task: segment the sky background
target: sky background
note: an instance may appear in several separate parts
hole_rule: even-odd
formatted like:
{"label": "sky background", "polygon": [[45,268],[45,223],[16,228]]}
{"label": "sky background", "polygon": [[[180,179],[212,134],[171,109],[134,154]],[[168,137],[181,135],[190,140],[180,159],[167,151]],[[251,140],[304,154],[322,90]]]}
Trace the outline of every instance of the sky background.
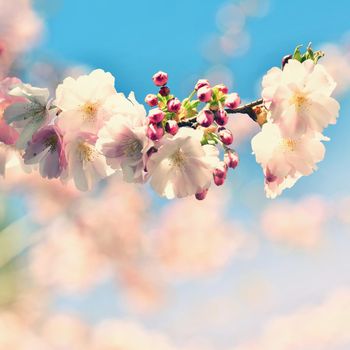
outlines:
{"label": "sky background", "polygon": [[[109,71],[116,77],[116,90],[126,93],[133,90],[141,102],[147,93],[154,92],[151,76],[160,69],[168,72],[170,89],[181,98],[186,97],[197,79],[206,77],[206,73],[215,65],[229,70],[232,75],[232,88],[246,101],[259,98],[259,81],[269,68],[279,65],[282,57],[292,52],[296,45],[312,42],[315,50],[329,42],[340,44],[350,29],[349,17],[350,3],[344,0],[330,2],[297,0],[293,1],[272,0],[260,3],[255,14],[247,17],[241,26],[250,38],[248,47],[243,54],[230,57],[221,54],[211,42],[220,32],[221,23],[216,13],[228,2],[214,0],[142,1],[98,0],[50,1],[38,0],[36,7],[45,18],[46,32],[33,57],[47,57],[70,64],[84,65]],[[259,240],[259,248],[254,259],[241,258],[233,261],[224,269],[204,279],[174,282],[168,304],[156,314],[140,314],[132,312],[125,304],[123,298],[115,298],[116,288],[105,282],[90,294],[57,298],[55,307],[60,310],[75,310],[92,322],[111,316],[137,320],[151,328],[165,332],[178,344],[193,342],[208,346],[231,347],[260,333],[267,319],[291,311],[300,306],[321,302],[336,288],[350,287],[350,263],[348,257],[350,243],[349,228],[330,222],[326,226],[327,245],[312,252],[287,248],[262,239],[255,220],[271,201],[264,198],[262,172],[251,154],[249,142],[238,146],[242,162],[222,190],[232,196],[226,209],[229,217],[243,220],[246,226]],[[276,202],[288,199],[298,201],[309,195],[318,194],[334,208],[339,198],[350,194],[349,187],[350,158],[348,152],[350,146],[348,113],[350,108],[347,94],[343,94],[339,122],[325,131],[332,140],[327,145],[327,155],[316,173],[299,181],[292,190],[286,191]],[[154,197],[154,210],[169,205],[167,201]],[[254,285],[262,296],[254,296]],[[237,23],[243,19],[237,16]]]}

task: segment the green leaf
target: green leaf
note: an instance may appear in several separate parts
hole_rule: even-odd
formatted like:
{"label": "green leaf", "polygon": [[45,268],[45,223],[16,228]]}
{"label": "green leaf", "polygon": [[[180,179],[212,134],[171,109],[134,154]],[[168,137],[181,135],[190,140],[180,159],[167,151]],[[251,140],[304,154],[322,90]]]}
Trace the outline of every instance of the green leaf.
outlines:
{"label": "green leaf", "polygon": [[295,59],[301,62],[302,56],[300,50],[300,48],[304,45],[298,45],[295,49],[293,55],[293,59]]}
{"label": "green leaf", "polygon": [[198,100],[193,100],[195,101],[191,102],[191,107],[195,109],[196,108],[198,107],[201,102]]}

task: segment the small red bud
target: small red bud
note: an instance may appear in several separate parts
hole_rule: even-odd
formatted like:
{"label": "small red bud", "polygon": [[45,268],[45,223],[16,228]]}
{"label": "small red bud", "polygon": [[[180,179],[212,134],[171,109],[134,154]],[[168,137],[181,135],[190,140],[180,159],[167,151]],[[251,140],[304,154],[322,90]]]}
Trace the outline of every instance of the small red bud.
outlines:
{"label": "small red bud", "polygon": [[223,126],[227,124],[228,120],[228,116],[227,112],[223,109],[220,109],[215,112],[215,120],[218,125]]}
{"label": "small red bud", "polygon": [[166,86],[162,86],[159,91],[159,94],[164,97],[169,95],[170,93],[170,89]]}
{"label": "small red bud", "polygon": [[220,84],[216,86],[218,90],[224,94],[227,94],[228,92],[228,88],[227,86],[223,84]]}
{"label": "small red bud", "polygon": [[195,90],[197,91],[201,88],[205,86],[210,87],[210,83],[209,82],[207,79],[199,79],[195,86]]}
{"label": "small red bud", "polygon": [[161,125],[153,124],[149,124],[147,130],[147,134],[148,138],[154,141],[160,140],[163,136],[164,135],[164,131]]}
{"label": "small red bud", "polygon": [[220,138],[220,139],[225,145],[229,145],[232,144],[233,140],[233,136],[231,131],[223,127],[220,127],[218,130],[218,134]]}
{"label": "small red bud", "polygon": [[207,86],[203,86],[197,91],[197,95],[198,99],[202,102],[209,102],[211,100],[212,96],[212,90],[211,88]]}
{"label": "small red bud", "polygon": [[203,200],[205,199],[208,192],[208,189],[205,189],[195,194],[195,198],[198,200]]}
{"label": "small red bud", "polygon": [[178,132],[179,128],[179,127],[176,121],[174,120],[168,120],[165,125],[165,131],[170,134],[173,135],[174,135]]}
{"label": "small red bud", "polygon": [[232,93],[228,95],[227,96],[225,100],[225,105],[227,108],[234,109],[238,107],[240,105],[241,101],[241,100],[238,94],[236,93]]}
{"label": "small red bud", "polygon": [[237,153],[235,152],[229,151],[225,153],[224,157],[224,161],[227,166],[228,167],[234,169],[238,166],[239,162],[239,158]]}
{"label": "small red bud", "polygon": [[149,106],[153,107],[157,105],[158,103],[158,99],[156,95],[152,94],[148,94],[145,99],[145,101]]}
{"label": "small red bud", "polygon": [[149,111],[148,118],[150,123],[158,123],[162,121],[164,119],[165,115],[163,111],[158,108],[156,108]]}
{"label": "small red bud", "polygon": [[156,86],[161,86],[165,85],[168,81],[168,74],[164,72],[160,71],[156,73],[155,73],[152,78],[153,81]]}
{"label": "small red bud", "polygon": [[204,127],[208,127],[213,123],[214,119],[214,115],[212,111],[208,110],[203,110],[198,114],[196,119],[199,124]]}
{"label": "small red bud", "polygon": [[179,113],[178,112],[180,111],[181,107],[181,103],[179,99],[175,98],[171,99],[167,102],[167,107],[169,112]]}

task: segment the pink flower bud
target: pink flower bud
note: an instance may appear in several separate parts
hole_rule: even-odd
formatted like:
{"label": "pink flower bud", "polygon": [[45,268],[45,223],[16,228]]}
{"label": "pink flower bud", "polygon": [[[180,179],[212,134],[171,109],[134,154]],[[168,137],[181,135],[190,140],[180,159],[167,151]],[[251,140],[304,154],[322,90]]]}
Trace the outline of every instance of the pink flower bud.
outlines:
{"label": "pink flower bud", "polygon": [[159,94],[164,97],[169,95],[170,93],[170,89],[166,86],[162,86],[159,91]]}
{"label": "pink flower bud", "polygon": [[213,176],[213,178],[215,185],[220,186],[224,184],[225,180],[225,178],[221,178],[216,176]]}
{"label": "pink flower bud", "polygon": [[207,86],[203,86],[197,91],[197,95],[198,99],[202,102],[207,102],[211,100],[212,96],[212,90],[211,88]]}
{"label": "pink flower bud", "polygon": [[165,125],[165,129],[169,134],[174,135],[178,132],[179,128],[179,127],[176,121],[174,120],[168,120]]}
{"label": "pink flower bud", "polygon": [[220,162],[220,164],[215,168],[213,172],[213,176],[220,178],[226,178],[227,168],[226,164],[224,162]]}
{"label": "pink flower bud", "polygon": [[205,189],[195,194],[195,198],[198,200],[203,200],[205,199],[208,192],[208,189]]}
{"label": "pink flower bud", "polygon": [[149,106],[153,107],[157,105],[158,103],[158,99],[156,95],[152,94],[148,94],[145,99],[145,101]]}
{"label": "pink flower bud", "polygon": [[155,124],[149,124],[147,130],[147,137],[153,141],[159,140],[163,137],[164,133],[163,127],[161,125]]}
{"label": "pink flower bud", "polygon": [[181,107],[181,103],[179,99],[175,98],[171,99],[167,102],[167,107],[169,112],[179,113],[178,112],[180,111]]}
{"label": "pink flower bud", "polygon": [[148,116],[150,124],[151,123],[158,123],[162,121],[164,119],[165,115],[163,111],[158,108],[156,108],[151,110],[150,109]]}
{"label": "pink flower bud", "polygon": [[195,86],[195,90],[197,91],[201,88],[205,86],[210,87],[210,83],[209,82],[207,79],[199,79]]}
{"label": "pink flower bud", "polygon": [[240,105],[241,101],[241,100],[238,94],[236,93],[232,93],[228,95],[227,96],[225,102],[225,106],[228,108],[233,109],[237,108]]}
{"label": "pink flower bud", "polygon": [[224,94],[227,94],[228,92],[228,88],[227,86],[223,84],[220,84],[216,86],[219,91]]}
{"label": "pink flower bud", "polygon": [[223,162],[221,162],[213,172],[213,177],[214,183],[218,186],[220,186],[224,184],[226,178],[227,168],[226,164]]}
{"label": "pink flower bud", "polygon": [[223,126],[227,124],[228,120],[228,116],[227,112],[223,109],[220,109],[215,112],[215,121],[216,121],[218,125]]}
{"label": "pink flower bud", "polygon": [[271,173],[271,172],[269,168],[267,168],[266,171],[265,178],[265,182],[267,183],[271,183],[276,181],[278,177]]}
{"label": "pink flower bud", "polygon": [[196,119],[199,124],[204,127],[208,127],[213,123],[214,119],[214,115],[212,111],[208,110],[202,110],[198,115]]}
{"label": "pink flower bud", "polygon": [[233,140],[233,136],[231,131],[223,127],[220,127],[218,130],[218,134],[220,138],[220,139],[225,145],[229,145],[232,144]]}
{"label": "pink flower bud", "polygon": [[168,74],[164,72],[160,71],[156,73],[155,73],[152,78],[155,85],[157,86],[161,86],[165,85],[168,81]]}
{"label": "pink flower bud", "polygon": [[229,151],[225,153],[224,157],[224,161],[227,166],[228,167],[234,169],[238,166],[239,162],[239,158],[237,153],[235,152]]}

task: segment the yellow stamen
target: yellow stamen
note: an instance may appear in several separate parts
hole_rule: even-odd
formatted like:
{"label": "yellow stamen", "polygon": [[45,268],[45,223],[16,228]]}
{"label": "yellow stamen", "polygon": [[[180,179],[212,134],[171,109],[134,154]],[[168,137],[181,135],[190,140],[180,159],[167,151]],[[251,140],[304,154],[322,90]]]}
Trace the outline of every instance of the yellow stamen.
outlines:
{"label": "yellow stamen", "polygon": [[299,110],[303,109],[307,106],[308,102],[308,100],[304,93],[296,93],[292,96],[291,101],[291,103],[295,105],[296,109]]}
{"label": "yellow stamen", "polygon": [[298,141],[297,140],[288,138],[289,139],[283,139],[282,142],[282,147],[287,151],[295,151],[297,144]]}
{"label": "yellow stamen", "polygon": [[99,105],[99,103],[95,102],[86,102],[81,108],[81,109],[84,114],[85,119],[88,121],[94,121],[96,117]]}
{"label": "yellow stamen", "polygon": [[86,142],[80,142],[78,145],[77,149],[81,162],[90,162],[94,160],[96,155],[96,152],[93,146],[90,144]]}
{"label": "yellow stamen", "polygon": [[133,156],[137,154],[141,153],[143,147],[142,146],[141,142],[137,139],[128,139],[128,140],[123,146],[123,150],[125,155],[129,157],[129,156]]}
{"label": "yellow stamen", "polygon": [[170,159],[170,164],[171,166],[179,168],[182,167],[185,160],[185,156],[183,152],[180,149],[178,150],[170,156],[169,161]]}

